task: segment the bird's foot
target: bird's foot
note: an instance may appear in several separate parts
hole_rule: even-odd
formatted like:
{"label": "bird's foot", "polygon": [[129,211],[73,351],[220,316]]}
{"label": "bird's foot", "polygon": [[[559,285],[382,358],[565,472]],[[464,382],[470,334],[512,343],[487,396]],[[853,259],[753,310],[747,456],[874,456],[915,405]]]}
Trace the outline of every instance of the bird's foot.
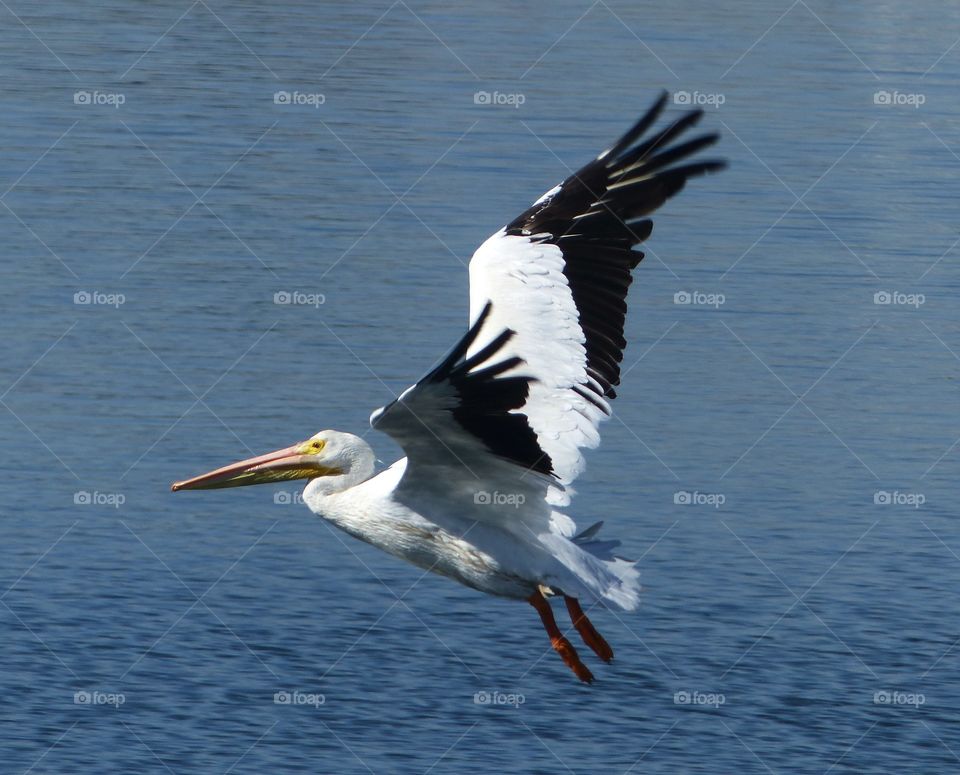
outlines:
{"label": "bird's foot", "polygon": [[612,649],[603,637],[596,629],[581,608],[577,599],[570,597],[565,597],[567,608],[572,622],[585,644],[589,647],[605,662],[611,662],[614,655]]}
{"label": "bird's foot", "polygon": [[552,647],[560,655],[564,662],[575,674],[580,680],[586,683],[591,683],[595,679],[591,672],[581,661],[575,649],[569,641],[560,631],[556,623],[549,603],[538,589],[527,599],[540,615],[544,627],[551,640]]}
{"label": "bird's foot", "polygon": [[550,639],[553,647],[561,657],[566,664],[582,682],[591,683],[595,680],[592,673],[581,661],[575,649],[569,641],[561,635],[558,637]]}

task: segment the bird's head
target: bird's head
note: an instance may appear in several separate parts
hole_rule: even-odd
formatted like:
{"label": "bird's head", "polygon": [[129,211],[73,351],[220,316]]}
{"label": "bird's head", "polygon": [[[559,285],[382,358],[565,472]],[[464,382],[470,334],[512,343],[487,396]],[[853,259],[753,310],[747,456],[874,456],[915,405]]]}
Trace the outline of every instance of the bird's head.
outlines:
{"label": "bird's head", "polygon": [[375,457],[371,448],[364,440],[352,434],[328,430],[318,433],[306,440],[272,452],[240,461],[171,485],[172,491],[187,490],[214,489],[326,477],[339,480],[340,486],[350,486],[366,479],[373,473]]}

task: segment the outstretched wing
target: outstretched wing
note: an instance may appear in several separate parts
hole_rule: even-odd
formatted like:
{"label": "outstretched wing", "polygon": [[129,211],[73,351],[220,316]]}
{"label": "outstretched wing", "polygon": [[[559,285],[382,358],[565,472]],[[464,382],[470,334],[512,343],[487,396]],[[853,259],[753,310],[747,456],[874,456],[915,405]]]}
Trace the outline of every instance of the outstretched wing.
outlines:
{"label": "outstretched wing", "polygon": [[723,169],[725,163],[713,160],[686,162],[689,157],[718,140],[718,134],[702,135],[677,145],[672,142],[700,119],[702,111],[690,111],[648,139],[643,139],[664,108],[668,97],[665,92],[647,113],[609,149],[541,197],[536,203],[481,245],[470,262],[470,318],[475,321],[489,302],[493,305],[485,331],[470,344],[468,356],[480,351],[505,328],[517,332],[504,347],[503,356],[522,360],[524,373],[534,378],[520,412],[526,416],[553,473],[562,484],[570,484],[584,468],[582,450],[599,444],[598,424],[610,415],[609,400],[615,398],[625,343],[626,298],[632,272],[644,255],[631,249],[651,235],[652,223],[648,216],[683,188],[688,178]]}
{"label": "outstretched wing", "polygon": [[[673,140],[700,118],[701,111],[690,112],[647,140],[642,139],[666,105],[666,93],[617,143],[549,192],[478,248],[470,264],[471,327],[442,363],[393,402],[373,413],[370,425],[391,435],[403,448],[409,461],[400,487],[442,481],[447,494],[467,500],[492,483],[512,497],[538,501],[512,513],[536,533],[558,518],[543,502],[563,503],[562,489],[583,470],[582,448],[599,444],[598,424],[610,414],[609,400],[614,398],[625,342],[623,331],[631,273],[644,255],[631,249],[649,236],[653,223],[646,217],[682,188],[688,178],[723,168],[720,161],[682,162],[718,139],[713,133],[673,146]],[[509,508],[483,511],[489,521],[508,521]],[[572,523],[553,527],[566,535]]]}

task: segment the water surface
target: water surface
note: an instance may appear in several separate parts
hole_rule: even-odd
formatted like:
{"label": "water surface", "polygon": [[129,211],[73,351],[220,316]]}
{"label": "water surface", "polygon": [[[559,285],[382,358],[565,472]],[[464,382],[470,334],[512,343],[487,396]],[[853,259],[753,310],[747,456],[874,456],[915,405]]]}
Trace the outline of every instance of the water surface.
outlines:
{"label": "water surface", "polygon": [[[5,476],[0,572],[0,688],[4,771],[17,772],[588,772],[944,772],[956,769],[958,540],[954,505],[960,455],[957,218],[960,124],[955,92],[960,50],[940,3],[826,3],[644,6],[562,1],[549,6],[354,3],[342,8],[303,3],[10,3],[0,11],[2,102],[0,315],[6,334],[0,377],[0,448]],[[282,488],[170,495],[168,482],[330,428],[365,433],[368,414],[417,378],[461,334],[466,318],[466,263],[476,244],[625,129],[663,87],[709,101],[705,125],[722,131],[728,172],[693,184],[661,214],[632,291],[624,382],[601,448],[592,454],[572,512],[585,523],[601,518],[642,566],[645,601],[637,614],[595,613],[618,658],[591,687],[579,686],[553,653],[530,607],[484,597],[399,563],[326,527]],[[718,307],[674,304],[675,293],[723,294]],[[676,504],[679,491],[723,497],[719,507]],[[274,303],[276,293],[323,295],[323,305]],[[519,695],[511,706],[476,703],[478,691]],[[274,703],[279,691],[319,696],[301,705]],[[398,455],[386,437],[368,435],[386,463]],[[513,104],[475,104],[476,92],[507,94]],[[898,294],[916,303],[875,304],[876,293]],[[302,94],[301,104],[275,104],[276,91]]]}

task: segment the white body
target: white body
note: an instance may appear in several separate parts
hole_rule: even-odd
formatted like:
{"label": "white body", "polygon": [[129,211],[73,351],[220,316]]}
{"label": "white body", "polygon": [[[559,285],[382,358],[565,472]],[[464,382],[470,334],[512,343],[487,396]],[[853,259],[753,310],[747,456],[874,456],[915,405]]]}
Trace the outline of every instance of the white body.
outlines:
{"label": "white body", "polygon": [[[593,603],[601,601],[629,611],[638,604],[638,574],[632,563],[608,557],[606,561],[588,552],[591,546],[603,548],[602,542],[587,542],[582,546],[554,531],[523,539],[489,521],[490,510],[498,507],[492,503],[462,502],[453,513],[448,489],[439,481],[433,492],[420,491],[416,509],[404,501],[400,483],[408,465],[405,457],[380,473],[351,486],[335,477],[315,478],[304,490],[304,502],[315,513],[351,535],[423,569],[445,576],[485,593],[517,599],[528,598],[540,584]],[[525,505],[504,507],[515,512],[506,516],[517,517]],[[365,442],[348,434],[336,434],[362,446]],[[557,513],[556,524],[571,522]],[[372,466],[373,454],[370,450],[369,459]]]}

